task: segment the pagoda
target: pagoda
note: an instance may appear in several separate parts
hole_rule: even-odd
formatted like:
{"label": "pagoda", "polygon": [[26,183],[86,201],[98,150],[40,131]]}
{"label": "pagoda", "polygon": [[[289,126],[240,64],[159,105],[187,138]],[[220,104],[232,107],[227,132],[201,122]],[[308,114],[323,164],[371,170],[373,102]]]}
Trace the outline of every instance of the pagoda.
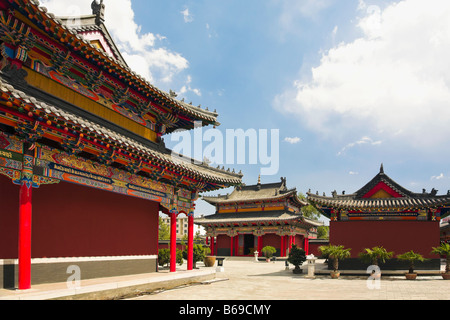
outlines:
{"label": "pagoda", "polygon": [[286,184],[286,178],[282,178],[278,183],[261,184],[260,178],[256,185],[243,185],[235,187],[231,194],[215,196],[203,196],[203,200],[216,207],[216,213],[199,219],[195,218],[195,223],[205,228],[208,241],[210,245],[212,254],[220,256],[253,256],[256,250],[260,255],[263,247],[272,245],[277,251],[275,256],[286,257],[290,249],[294,244],[308,252],[309,239],[317,239],[317,229],[323,223],[306,218],[301,210],[307,203],[299,198],[296,189],[287,189]]}
{"label": "pagoda", "polygon": [[181,214],[189,216],[188,271],[193,269],[193,219],[195,203],[201,193],[239,185],[243,175],[210,167],[207,163],[200,163],[173,153],[165,147],[164,136],[178,129],[192,129],[199,125],[216,127],[218,114],[179,100],[174,92],[165,93],[129,69],[104,24],[105,7],[102,1],[92,1],[92,14],[79,17],[56,17],[35,0],[0,0],[0,202],[0,287],[15,287],[17,281],[19,289],[30,289],[31,283],[66,282],[68,266],[79,265],[83,279],[141,273],[157,272],[159,212],[171,216],[171,271],[175,273],[176,217]]}
{"label": "pagoda", "polygon": [[[425,189],[422,193],[414,193],[401,186],[385,173],[382,164],[379,173],[370,181],[355,193],[338,195],[335,190],[331,196],[314,194],[309,192],[307,196],[308,201],[330,220],[330,231],[329,240],[331,245],[342,245],[351,249],[352,257],[347,261],[343,261],[345,268],[362,268],[358,261],[358,253],[367,248],[381,246],[389,251],[393,251],[396,255],[411,251],[422,254],[426,258],[430,259],[428,262],[416,265],[417,269],[423,268],[439,270],[440,266],[439,257],[430,254],[432,248],[440,245],[440,219],[448,215],[450,208],[450,193],[446,195],[437,195],[437,190],[433,189],[429,194]],[[403,268],[395,258],[385,268]]]}

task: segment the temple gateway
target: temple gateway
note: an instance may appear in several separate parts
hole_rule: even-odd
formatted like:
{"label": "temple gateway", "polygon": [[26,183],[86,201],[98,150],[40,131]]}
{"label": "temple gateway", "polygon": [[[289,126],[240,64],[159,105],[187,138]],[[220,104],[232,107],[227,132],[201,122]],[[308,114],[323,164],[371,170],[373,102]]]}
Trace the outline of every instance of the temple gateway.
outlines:
{"label": "temple gateway", "polygon": [[75,264],[81,268],[83,279],[153,272],[157,270],[159,212],[163,212],[171,217],[171,272],[176,271],[176,216],[182,214],[189,216],[188,271],[193,267],[193,220],[195,203],[200,193],[240,185],[243,175],[209,167],[206,163],[198,164],[190,159],[174,157],[164,144],[164,136],[178,129],[193,129],[197,123],[216,126],[218,114],[178,100],[173,92],[163,92],[130,70],[110,36],[104,24],[105,4],[92,1],[92,15],[77,17],[56,17],[34,0],[0,0],[0,194],[1,198],[0,223],[0,287],[28,289],[34,284],[66,281],[68,267]]}
{"label": "temple gateway", "polygon": [[[340,263],[342,269],[364,269],[358,259],[358,253],[367,248],[382,246],[389,251],[393,251],[396,255],[411,251],[421,254],[430,260],[424,263],[417,263],[416,269],[429,269],[440,270],[440,257],[431,254],[432,248],[440,246],[440,219],[448,215],[450,208],[450,194],[444,195],[437,195],[437,190],[433,190],[428,194],[424,189],[423,193],[414,193],[404,188],[386,175],[382,164],[378,174],[359,190],[352,194],[345,194],[339,195],[335,191],[331,197],[308,193],[308,201],[330,219],[330,229],[329,242],[333,245],[342,245],[351,249],[352,257]],[[387,269],[406,268],[393,258],[383,267]]]}
{"label": "temple gateway", "polygon": [[194,221],[206,229],[206,233],[212,254],[220,256],[253,256],[256,250],[261,255],[262,247],[271,246],[277,250],[276,257],[286,257],[293,244],[305,249],[308,254],[309,240],[317,238],[317,228],[323,225],[322,222],[312,220],[303,216],[301,208],[308,204],[299,198],[296,189],[288,189],[286,185],[286,178],[282,178],[278,183],[261,184],[260,180],[254,185],[236,187],[231,194],[214,197],[204,196],[203,200],[216,207],[216,213]]}

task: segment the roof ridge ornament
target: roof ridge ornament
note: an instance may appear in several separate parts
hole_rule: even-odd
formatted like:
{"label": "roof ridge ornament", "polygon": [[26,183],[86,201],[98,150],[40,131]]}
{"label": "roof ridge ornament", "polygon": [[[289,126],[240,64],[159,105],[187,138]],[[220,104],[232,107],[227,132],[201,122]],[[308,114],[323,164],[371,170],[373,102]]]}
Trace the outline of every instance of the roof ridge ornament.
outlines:
{"label": "roof ridge ornament", "polygon": [[384,167],[383,163],[381,163],[380,172],[380,174],[384,174]]}
{"label": "roof ridge ornament", "polygon": [[91,3],[92,13],[94,15],[96,15],[96,25],[100,25],[105,22],[105,17],[104,19],[105,11],[105,5],[102,0],[98,3],[97,0],[93,0],[92,5]]}

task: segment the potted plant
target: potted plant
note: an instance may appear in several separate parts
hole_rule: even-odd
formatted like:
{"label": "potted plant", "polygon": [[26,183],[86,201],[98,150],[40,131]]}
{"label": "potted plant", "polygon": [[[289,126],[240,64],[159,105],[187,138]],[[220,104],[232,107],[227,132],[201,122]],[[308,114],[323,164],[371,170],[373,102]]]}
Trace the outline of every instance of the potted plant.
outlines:
{"label": "potted plant", "polygon": [[276,249],[274,247],[270,246],[266,246],[261,250],[265,257],[266,257],[266,261],[269,262],[272,257],[276,252]]}
{"label": "potted plant", "polygon": [[330,260],[331,258],[333,261],[333,270],[330,274],[333,279],[338,279],[340,276],[339,265],[339,261],[350,257],[351,253],[350,254],[351,249],[349,248],[346,249],[343,245],[337,246],[333,245],[329,245],[327,246],[323,246],[319,247],[319,251],[320,250],[322,254],[328,256]]}
{"label": "potted plant", "polygon": [[432,253],[435,254],[446,257],[446,264],[445,271],[442,275],[443,279],[446,280],[450,280],[450,244],[448,243],[443,243],[438,247],[433,247]]}
{"label": "potted plant", "polygon": [[359,253],[359,257],[363,262],[368,263],[372,265],[379,266],[379,263],[384,263],[394,255],[394,252],[389,252],[384,248],[382,246],[378,246],[378,247],[369,248],[365,248],[363,252]]}
{"label": "potted plant", "polygon": [[300,267],[306,260],[306,254],[304,250],[300,248],[299,248],[295,245],[293,245],[291,250],[290,250],[288,258],[288,262],[294,265],[295,267],[293,271],[293,273],[298,274],[302,273],[302,269]]}
{"label": "potted plant", "polygon": [[406,279],[411,280],[412,280],[416,279],[417,275],[418,274],[414,272],[415,264],[414,266],[415,261],[420,261],[422,262],[426,260],[422,255],[413,251],[411,251],[398,255],[397,258],[398,260],[405,261],[409,261],[410,264],[408,273],[405,274]]}

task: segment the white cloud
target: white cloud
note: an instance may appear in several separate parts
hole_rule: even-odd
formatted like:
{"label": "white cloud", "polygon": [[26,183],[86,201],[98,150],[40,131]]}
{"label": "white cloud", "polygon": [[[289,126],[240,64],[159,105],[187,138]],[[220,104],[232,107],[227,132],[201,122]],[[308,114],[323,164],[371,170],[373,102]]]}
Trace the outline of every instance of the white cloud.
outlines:
{"label": "white cloud", "polygon": [[296,144],[302,141],[302,139],[298,137],[286,137],[284,140],[284,141],[289,143],[292,144]]}
{"label": "white cloud", "polygon": [[[131,0],[117,0],[106,3],[105,16],[105,23],[108,29],[115,41],[125,60],[133,71],[155,84],[155,82],[168,84],[173,80],[174,76],[187,69],[189,65],[188,61],[180,54],[163,47],[161,42],[165,40],[164,36],[142,31],[142,28],[135,21],[135,14],[132,7]],[[40,0],[41,5],[47,7],[48,11],[58,16],[70,16],[91,14],[91,6],[92,0],[78,0],[74,6],[74,1],[70,0]]]}
{"label": "white cloud", "polygon": [[360,139],[354,142],[352,142],[343,147],[340,152],[339,151],[337,155],[339,156],[343,154],[349,149],[357,146],[364,145],[370,145],[374,146],[382,144],[382,141],[378,140],[379,141],[374,141],[372,138],[365,136]]}
{"label": "white cloud", "polygon": [[439,174],[441,175],[436,176],[432,176],[431,179],[432,180],[441,180],[445,178],[443,177],[445,177],[443,173]]}
{"label": "white cloud", "polygon": [[383,9],[360,2],[359,7],[363,15],[358,21],[357,27],[363,35],[351,42],[339,44],[324,53],[318,66],[311,70],[311,74],[295,82],[293,86],[275,99],[276,108],[288,114],[297,115],[306,126],[327,138],[345,141],[356,134],[381,137],[383,141],[388,138],[418,149],[426,147],[440,148],[450,134],[450,60],[447,55],[450,50],[450,0],[405,0],[390,5]]}
{"label": "white cloud", "polygon": [[193,89],[190,85],[192,81],[192,77],[190,75],[187,77],[186,84],[181,88],[179,93],[182,94],[184,94],[188,92],[193,92],[195,95],[200,96],[202,95],[200,89],[194,88]]}
{"label": "white cloud", "polygon": [[193,21],[194,20],[192,15],[187,7],[182,11],[181,12],[182,16],[183,14],[184,21],[185,23],[189,23]]}
{"label": "white cloud", "polygon": [[359,173],[357,172],[351,171],[350,170],[349,175],[359,175]]}
{"label": "white cloud", "polygon": [[279,23],[282,31],[288,33],[293,33],[301,32],[305,31],[298,28],[298,21],[306,18],[310,20],[315,20],[323,10],[328,8],[335,0],[304,0],[300,1],[296,0],[272,0],[272,2],[279,7],[281,11],[279,17]]}

